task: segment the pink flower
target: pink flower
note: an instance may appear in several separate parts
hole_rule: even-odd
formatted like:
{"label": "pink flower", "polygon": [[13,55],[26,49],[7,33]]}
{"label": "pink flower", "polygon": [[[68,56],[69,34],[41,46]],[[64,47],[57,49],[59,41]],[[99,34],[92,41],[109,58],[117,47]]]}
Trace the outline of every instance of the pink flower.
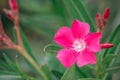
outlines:
{"label": "pink flower", "polygon": [[59,29],[55,35],[54,40],[56,43],[63,47],[64,48],[59,51],[58,50],[57,56],[56,56],[59,61],[67,68],[71,67],[74,63],[77,63],[78,66],[81,67],[88,64],[94,64],[96,63],[96,59],[94,53],[95,52],[101,51],[100,50],[101,46],[99,42],[100,42],[101,34],[96,32],[92,33],[89,33],[90,29],[89,24],[85,23],[86,22],[81,22],[78,20],[74,20],[73,24],[72,25],[71,29],[67,27],[64,26]]}

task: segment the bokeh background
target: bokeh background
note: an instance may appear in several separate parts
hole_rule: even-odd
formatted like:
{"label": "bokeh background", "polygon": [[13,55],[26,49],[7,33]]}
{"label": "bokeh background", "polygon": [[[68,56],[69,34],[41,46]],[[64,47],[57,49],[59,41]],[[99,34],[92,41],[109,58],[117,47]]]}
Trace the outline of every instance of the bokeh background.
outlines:
{"label": "bokeh background", "polygon": [[[53,38],[55,33],[58,28],[64,25],[69,26],[69,28],[71,24],[74,19],[73,17],[72,19],[72,15],[69,11],[69,7],[66,6],[64,2],[64,0],[16,0],[18,1],[19,9],[20,22],[20,26],[26,36],[31,47],[33,51],[39,62],[40,63],[46,63],[47,59],[48,60],[47,56],[44,52],[43,50],[44,46],[50,43],[53,43]],[[95,16],[97,12],[100,12],[102,14],[105,8],[108,7],[110,8],[110,17],[107,26],[103,32],[103,36],[101,42],[106,42],[107,40],[110,36],[109,36],[115,28],[120,22],[120,7],[119,9],[120,0],[80,0],[84,3],[94,22],[95,24]],[[8,19],[3,11],[3,8],[5,8],[9,9],[8,0],[0,0],[0,15],[2,16],[2,20],[6,33],[13,39],[12,31],[13,25],[13,23]],[[4,53],[7,54],[14,62],[14,58],[17,54],[19,59],[19,60],[22,65],[21,67],[25,70],[26,70],[27,72],[28,68],[24,62],[22,57],[16,52],[12,50],[1,49],[0,52],[1,53]],[[2,58],[2,55],[0,54],[1,56],[0,58]],[[76,13],[75,11],[74,13]],[[77,17],[76,18],[77,20]]]}

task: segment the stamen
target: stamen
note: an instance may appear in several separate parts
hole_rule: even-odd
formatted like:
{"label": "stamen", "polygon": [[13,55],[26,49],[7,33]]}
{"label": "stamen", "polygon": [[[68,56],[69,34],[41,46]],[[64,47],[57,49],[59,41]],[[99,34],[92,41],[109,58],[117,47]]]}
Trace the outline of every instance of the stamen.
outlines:
{"label": "stamen", "polygon": [[85,49],[86,48],[86,44],[84,40],[80,39],[78,39],[74,41],[73,45],[73,49],[77,52],[79,52]]}

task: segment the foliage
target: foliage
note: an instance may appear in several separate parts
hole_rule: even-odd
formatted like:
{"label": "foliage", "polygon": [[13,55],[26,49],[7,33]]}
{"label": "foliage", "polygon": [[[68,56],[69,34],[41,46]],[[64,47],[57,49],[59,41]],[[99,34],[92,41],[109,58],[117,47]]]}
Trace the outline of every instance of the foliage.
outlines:
{"label": "foliage", "polygon": [[[96,8],[101,5],[99,5],[94,8],[95,4],[94,6],[92,2],[92,8],[91,8],[87,5],[91,5],[91,2],[84,0],[33,0],[23,0],[25,1],[18,0],[19,7],[20,11],[20,16],[21,36],[24,48],[28,54],[39,66],[42,71],[44,71],[47,76],[47,80],[100,80],[111,80],[115,77],[112,75],[116,75],[116,73],[119,73],[120,67],[120,58],[119,60],[120,54],[120,36],[119,38],[120,30],[120,25],[116,24],[118,25],[112,23],[114,19],[113,16],[111,16],[110,21],[108,25],[103,33],[103,37],[101,42],[109,42],[114,44],[114,47],[110,49],[105,49],[100,51],[102,52],[97,53],[96,58],[97,56],[97,64],[95,65],[87,65],[81,68],[75,65],[68,69],[65,69],[61,64],[56,58],[56,53],[62,48],[53,42],[52,42],[54,34],[59,27],[63,25],[68,25],[69,27],[74,19],[78,19],[89,23],[91,28],[91,31],[95,33],[96,29],[94,18],[95,15],[98,10],[100,10]],[[22,63],[21,65],[15,56],[14,61],[11,61],[11,60],[2,50],[1,54],[3,54],[3,59],[0,60],[0,79],[3,80],[32,80],[43,80],[41,75],[39,75],[32,65],[24,56],[24,61],[32,71],[31,72],[33,73],[29,74],[30,71],[26,72],[20,68],[24,65]],[[7,20],[11,25],[11,23],[3,14],[2,16],[4,25],[7,26],[6,32],[10,33],[9,31],[11,27],[9,28],[8,29]],[[15,41],[13,42],[17,43],[16,33],[14,29],[13,30],[13,34],[11,35],[7,34]],[[44,52],[43,51],[39,51],[39,48],[36,52],[37,46],[35,45],[40,45],[40,49],[42,46],[42,50],[45,44],[49,44],[44,47]],[[39,39],[40,43],[36,40],[37,42],[30,40],[34,38],[33,36],[40,37]],[[38,54],[34,54],[34,52],[40,53],[41,58],[37,57]],[[116,12],[112,12],[112,15],[116,15],[117,11]],[[111,6],[113,7],[111,11],[117,8],[114,7],[116,6]],[[45,53],[44,59],[43,57],[42,53],[44,53]],[[11,52],[9,55],[13,56]],[[27,37],[24,37],[26,33]],[[118,75],[117,79],[120,79]],[[101,8],[103,9],[105,6]],[[30,45],[29,43],[28,41],[30,41]]]}

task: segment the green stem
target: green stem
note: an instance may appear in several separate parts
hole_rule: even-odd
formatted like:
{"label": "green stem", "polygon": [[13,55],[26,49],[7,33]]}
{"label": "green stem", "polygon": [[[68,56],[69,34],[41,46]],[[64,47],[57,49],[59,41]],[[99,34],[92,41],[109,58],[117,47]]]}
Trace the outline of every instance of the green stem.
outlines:
{"label": "green stem", "polygon": [[117,67],[112,67],[105,70],[105,72],[113,71],[116,70],[120,69],[120,66],[115,66]]}
{"label": "green stem", "polygon": [[98,80],[102,80],[104,76],[104,68],[102,64],[101,55],[99,54],[96,55],[97,59],[96,65],[97,73],[97,78]]}
{"label": "green stem", "polygon": [[18,46],[16,46],[16,50],[20,52],[22,56],[24,56],[34,67],[40,74],[44,79],[45,80],[49,80],[47,76],[39,65],[32,59],[24,49]]}

